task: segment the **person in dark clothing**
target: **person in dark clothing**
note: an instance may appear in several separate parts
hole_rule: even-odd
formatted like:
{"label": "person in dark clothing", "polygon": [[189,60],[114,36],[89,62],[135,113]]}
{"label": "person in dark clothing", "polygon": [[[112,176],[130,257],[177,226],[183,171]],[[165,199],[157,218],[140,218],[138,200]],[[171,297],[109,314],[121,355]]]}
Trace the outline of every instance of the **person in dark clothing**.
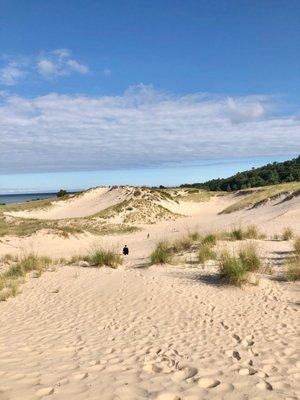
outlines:
{"label": "person in dark clothing", "polygon": [[124,256],[129,255],[129,250],[126,244],[123,249],[123,255],[126,255]]}

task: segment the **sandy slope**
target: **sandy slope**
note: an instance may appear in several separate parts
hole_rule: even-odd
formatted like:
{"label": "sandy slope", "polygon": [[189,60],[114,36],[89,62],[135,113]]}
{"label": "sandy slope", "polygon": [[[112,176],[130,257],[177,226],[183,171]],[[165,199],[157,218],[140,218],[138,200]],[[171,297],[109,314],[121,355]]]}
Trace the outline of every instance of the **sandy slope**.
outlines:
{"label": "sandy slope", "polygon": [[220,287],[214,277],[212,267],[206,270],[200,268],[164,267],[136,268],[131,264],[116,270],[65,267],[45,274],[39,279],[31,279],[25,286],[21,295],[0,305],[0,399],[29,400],[42,398],[55,400],[98,399],[104,400],[169,399],[195,400],[206,399],[297,399],[300,392],[299,378],[300,368],[296,350],[299,336],[298,308],[284,286],[272,281],[262,281],[261,286],[242,289]]}
{"label": "sandy slope", "polygon": [[18,296],[0,304],[0,400],[36,400],[40,399],[67,400],[124,400],[147,399],[157,400],[250,399],[284,399],[295,400],[300,397],[299,317],[299,285],[280,282],[277,273],[284,257],[293,248],[289,242],[266,240],[259,243],[261,257],[274,264],[275,276],[262,278],[259,286],[247,286],[242,289],[222,286],[216,277],[216,265],[160,266],[147,267],[148,256],[158,240],[167,238],[172,240],[190,231],[209,232],[245,224],[255,224],[269,235],[279,234],[285,226],[290,226],[300,234],[299,197],[283,203],[276,201],[254,209],[219,215],[220,211],[233,202],[232,197],[219,197],[197,205],[197,211],[194,215],[143,227],[142,231],[126,235],[99,237],[87,234],[63,238],[44,231],[27,238],[3,237],[0,243],[0,254],[34,252],[55,257],[84,253],[100,246],[120,250],[125,243],[129,245],[130,253],[123,267],[116,270],[73,267],[68,266],[58,267],[55,272],[47,272],[38,279],[28,278]]}
{"label": "sandy slope", "polygon": [[52,220],[70,218],[79,218],[93,215],[107,208],[117,204],[127,199],[132,191],[132,188],[121,188],[112,189],[108,187],[98,187],[98,188],[90,190],[69,200],[53,202],[51,206],[48,208],[40,210],[24,211],[20,211],[8,213],[10,215],[25,218],[43,219]]}

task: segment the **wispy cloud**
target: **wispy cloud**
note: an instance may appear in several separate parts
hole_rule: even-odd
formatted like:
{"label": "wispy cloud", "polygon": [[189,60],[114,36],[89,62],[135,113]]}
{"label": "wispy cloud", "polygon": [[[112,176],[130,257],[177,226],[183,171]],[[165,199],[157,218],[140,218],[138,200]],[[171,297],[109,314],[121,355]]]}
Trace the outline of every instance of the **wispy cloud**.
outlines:
{"label": "wispy cloud", "polygon": [[20,61],[20,57],[15,58],[6,56],[1,57],[2,59],[2,67],[0,67],[0,85],[12,86],[17,84],[26,78],[36,76],[47,79],[65,76],[68,76],[74,73],[83,74],[87,74],[89,71],[89,67],[85,64],[80,62],[72,56],[71,51],[67,49],[56,49],[50,52],[44,52],[38,56],[32,57],[31,60],[26,59],[26,62]]}
{"label": "wispy cloud", "polygon": [[23,66],[18,63],[19,62],[13,61],[9,61],[4,67],[0,68],[0,84],[6,85],[7,86],[11,86],[16,85],[19,81],[21,79],[26,76],[27,73]]}
{"label": "wispy cloud", "polygon": [[0,102],[0,120],[1,144],[0,173],[15,172],[103,169],[118,169],[145,166],[154,166],[172,162],[235,157],[293,154],[300,151],[300,121],[292,115],[283,117],[271,112],[277,99],[266,96],[251,96],[233,97],[198,94],[179,96],[155,90],[152,86],[139,85],[129,88],[123,95],[102,97],[61,95],[55,93],[30,99],[18,96],[4,96]]}
{"label": "wispy cloud", "polygon": [[88,66],[79,62],[73,58],[72,59],[71,52],[67,49],[57,49],[53,51],[43,54],[39,59],[37,63],[37,70],[39,74],[46,78],[51,78],[59,76],[65,76],[75,72],[75,73],[86,74],[89,72]]}
{"label": "wispy cloud", "polygon": [[110,77],[112,75],[112,71],[108,68],[105,68],[103,71],[103,75],[106,77]]}

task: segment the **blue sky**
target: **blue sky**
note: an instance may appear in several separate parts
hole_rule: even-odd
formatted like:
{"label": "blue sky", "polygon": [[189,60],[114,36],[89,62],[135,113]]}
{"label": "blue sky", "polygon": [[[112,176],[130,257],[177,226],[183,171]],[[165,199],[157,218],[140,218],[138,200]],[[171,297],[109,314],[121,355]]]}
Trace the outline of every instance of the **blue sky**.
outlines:
{"label": "blue sky", "polygon": [[[37,188],[37,173],[55,173],[58,188],[65,184],[65,172],[73,174],[81,188],[98,179],[98,175],[86,171],[110,171],[101,173],[98,184],[104,184],[104,175],[110,176],[110,183],[119,183],[123,174],[134,184],[145,178],[145,184],[174,183],[173,175],[184,182],[194,180],[200,181],[217,174],[227,175],[236,170],[271,160],[288,158],[300,152],[300,4],[298,0],[222,1],[178,1],[174,0],[146,1],[78,1],[0,0],[0,190],[4,189],[8,179],[22,173],[22,185],[16,180],[17,189]],[[43,175],[45,181],[51,183],[51,175]],[[219,169],[220,162],[228,167]],[[203,167],[209,159],[211,165]]]}

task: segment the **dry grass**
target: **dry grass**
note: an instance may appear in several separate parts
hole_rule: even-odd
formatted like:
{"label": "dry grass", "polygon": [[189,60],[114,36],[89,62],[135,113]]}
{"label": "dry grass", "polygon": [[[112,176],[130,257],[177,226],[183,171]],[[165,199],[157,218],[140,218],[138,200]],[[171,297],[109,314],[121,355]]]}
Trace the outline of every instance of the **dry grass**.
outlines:
{"label": "dry grass", "polygon": [[300,182],[293,182],[291,183],[287,183],[270,186],[265,187],[253,190],[249,190],[249,195],[241,199],[235,203],[223,210],[222,213],[229,213],[241,210],[246,208],[255,207],[269,200],[275,199],[280,196],[285,195],[290,195],[291,193],[299,191],[300,187]]}
{"label": "dry grass", "polygon": [[297,236],[294,240],[293,244],[295,256],[299,257],[300,259],[300,236]]}
{"label": "dry grass", "polygon": [[247,271],[251,271],[251,272],[259,270],[262,264],[260,259],[257,253],[257,248],[256,244],[252,243],[247,243],[239,250],[239,254],[238,255],[244,267]]}
{"label": "dry grass", "polygon": [[31,254],[21,258],[13,263],[7,270],[0,274],[0,300],[3,301],[12,296],[14,296],[17,294],[19,285],[20,285],[28,272],[35,271],[40,275],[48,267],[52,264],[52,260],[47,257],[39,257],[33,254]]}
{"label": "dry grass", "polygon": [[164,241],[160,241],[157,245],[153,252],[151,253],[150,257],[150,261],[152,265],[155,264],[163,264],[170,263],[172,260],[172,255],[171,248],[168,242]]}
{"label": "dry grass", "polygon": [[300,258],[298,257],[293,257],[287,262],[286,267],[286,277],[288,281],[295,281],[300,280]]}
{"label": "dry grass", "polygon": [[294,234],[293,230],[289,227],[285,227],[282,234],[282,240],[287,241],[292,239],[294,235]]}
{"label": "dry grass", "polygon": [[217,241],[217,235],[213,233],[209,233],[211,234],[208,234],[202,238],[201,243],[203,245],[209,245],[213,246],[216,245]]}
{"label": "dry grass", "polygon": [[235,228],[231,231],[223,234],[223,238],[231,240],[235,240],[256,239],[263,239],[267,236],[259,232],[258,228],[254,225],[250,225],[250,226],[244,228],[240,227]]}
{"label": "dry grass", "polygon": [[180,252],[189,250],[192,246],[193,244],[193,240],[191,236],[190,238],[190,234],[179,239],[175,240],[174,245],[173,243],[172,250],[175,252]]}
{"label": "dry grass", "polygon": [[198,262],[203,264],[204,263],[209,260],[213,260],[217,258],[217,256],[215,252],[213,250],[211,245],[209,244],[201,244],[201,245],[198,252],[197,259],[198,257]]}

